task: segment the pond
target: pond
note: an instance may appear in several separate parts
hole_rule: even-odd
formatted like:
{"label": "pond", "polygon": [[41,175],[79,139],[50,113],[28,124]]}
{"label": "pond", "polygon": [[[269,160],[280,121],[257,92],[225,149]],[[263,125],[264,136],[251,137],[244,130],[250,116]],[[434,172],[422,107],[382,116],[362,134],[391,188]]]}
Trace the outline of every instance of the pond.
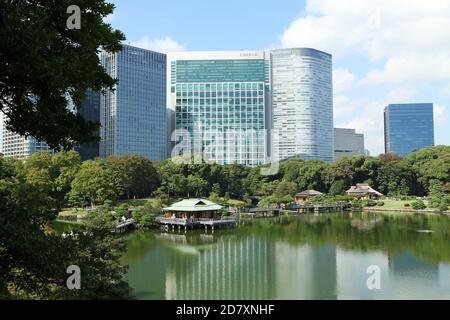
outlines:
{"label": "pond", "polygon": [[259,219],[242,222],[236,228],[213,231],[195,230],[168,232],[157,230],[129,234],[128,249],[121,260],[130,267],[126,278],[138,299],[450,299],[450,220],[448,216],[437,216],[361,213],[330,213],[318,215],[308,214],[300,216]]}

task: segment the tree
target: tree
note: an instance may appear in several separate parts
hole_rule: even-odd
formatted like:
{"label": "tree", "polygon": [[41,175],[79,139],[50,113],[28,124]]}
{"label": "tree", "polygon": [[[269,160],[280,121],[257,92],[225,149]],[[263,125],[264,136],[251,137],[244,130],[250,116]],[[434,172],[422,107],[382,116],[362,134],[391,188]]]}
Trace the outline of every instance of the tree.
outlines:
{"label": "tree", "polygon": [[[103,227],[84,229],[77,238],[64,238],[46,230],[49,223],[55,219],[57,213],[53,208],[53,202],[51,198],[42,194],[36,187],[33,179],[27,179],[27,175],[23,173],[20,162],[0,157],[0,298],[64,299],[68,298],[109,299],[130,298],[130,289],[123,279],[126,268],[120,265],[120,247],[113,245],[110,230]],[[83,290],[67,290],[66,283],[67,275],[67,267],[74,264],[81,267],[83,276]]]}
{"label": "tree", "polygon": [[106,159],[106,165],[113,173],[118,178],[121,191],[129,199],[135,197],[145,197],[150,195],[151,193],[159,183],[159,179],[156,170],[151,161],[141,156],[135,155],[129,156],[112,156]]}
{"label": "tree", "polygon": [[416,200],[412,202],[411,205],[413,209],[418,210],[426,209],[426,207],[425,203],[421,200]]}
{"label": "tree", "polygon": [[345,182],[344,180],[337,180],[333,182],[329,190],[330,195],[334,196],[343,194],[346,190],[348,186]]}
{"label": "tree", "polygon": [[191,193],[196,195],[194,196],[197,197],[200,195],[202,195],[206,188],[208,184],[207,181],[197,176],[193,175],[189,175],[186,180],[187,180],[187,184],[188,196],[189,197]]}
{"label": "tree", "polygon": [[448,206],[447,201],[447,196],[444,190],[443,186],[440,181],[436,180],[434,180],[430,182],[430,189],[428,197],[429,208],[443,208]]}
{"label": "tree", "polygon": [[[90,88],[97,90],[113,88],[115,81],[108,75],[100,64],[98,55],[100,47],[109,52],[116,52],[121,49],[120,42],[126,38],[120,31],[113,30],[110,25],[104,22],[104,18],[113,12],[114,5],[102,0],[61,0],[57,1],[36,0],[32,1],[2,1],[0,13],[0,94],[0,111],[7,115],[7,128],[26,137],[30,135],[47,142],[52,149],[71,149],[74,145],[90,142],[99,138],[93,134],[100,124],[87,121],[78,113],[74,113],[67,106],[70,100],[79,107],[86,90]],[[69,5],[77,5],[81,10],[81,28],[68,30],[67,21],[70,16],[67,12]]]}
{"label": "tree", "polygon": [[294,196],[297,191],[297,186],[295,183],[287,181],[283,181],[279,182],[274,191],[274,195],[281,196]]}
{"label": "tree", "polygon": [[320,191],[325,192],[327,188],[326,185],[326,172],[329,166],[328,164],[322,161],[314,160],[307,161],[300,159],[291,159],[280,164],[280,170],[284,180],[296,183],[299,190],[314,189]]}
{"label": "tree", "polygon": [[102,204],[107,200],[115,201],[116,200],[120,190],[119,183],[115,178],[112,170],[105,165],[105,163],[97,160],[90,160],[84,162],[71,184],[71,191],[68,196],[71,201],[80,204],[87,200],[94,205]]}

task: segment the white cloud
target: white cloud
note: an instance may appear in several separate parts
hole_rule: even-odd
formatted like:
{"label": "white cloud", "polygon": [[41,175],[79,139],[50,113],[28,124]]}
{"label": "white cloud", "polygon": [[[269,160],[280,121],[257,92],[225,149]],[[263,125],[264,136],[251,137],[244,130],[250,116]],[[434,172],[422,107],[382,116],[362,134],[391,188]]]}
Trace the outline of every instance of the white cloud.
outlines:
{"label": "white cloud", "polygon": [[444,96],[450,97],[450,81],[448,84],[444,86],[441,90],[441,94]]}
{"label": "white cloud", "polygon": [[411,88],[405,88],[399,87],[401,88],[395,88],[388,92],[387,99],[388,102],[389,100],[389,103],[406,103],[411,102],[415,95],[415,90]]}
{"label": "white cloud", "polygon": [[434,122],[435,126],[441,126],[445,124],[447,120],[447,114],[446,107],[442,105],[438,104],[434,104],[433,108]]}
{"label": "white cloud", "polygon": [[185,51],[187,46],[185,43],[179,43],[167,36],[162,38],[155,38],[151,39],[147,36],[145,36],[140,39],[131,43],[131,45],[142,48],[154,51],[163,53],[176,52]]}
{"label": "white cloud", "polygon": [[[305,15],[298,18],[285,30],[281,37],[281,43],[282,47],[297,46],[310,46],[334,52],[339,52],[351,49],[355,47],[366,51],[374,58],[394,53],[407,53],[411,47],[419,49],[423,52],[440,51],[449,47],[448,40],[450,33],[450,2],[446,0],[425,1],[421,0],[379,0],[375,1],[359,0],[307,0]],[[442,41],[435,42],[436,37]]]}
{"label": "white cloud", "polygon": [[393,57],[388,59],[383,69],[375,69],[369,72],[364,79],[361,80],[361,84],[366,85],[377,85],[385,83],[392,84],[413,83],[440,80],[445,80],[450,79],[450,50],[450,46],[447,53],[421,54],[413,53],[402,56]]}
{"label": "white cloud", "polygon": [[375,1],[359,0],[308,0],[304,15],[296,19],[283,33],[280,38],[282,48],[300,46],[317,48],[339,56],[348,53],[361,52],[370,59],[375,60],[383,58],[388,59],[383,69],[373,69],[361,83],[375,85],[385,83],[393,83],[397,84],[410,81],[421,81],[450,79],[450,29],[450,1],[446,0],[425,1],[421,0],[379,0]]}
{"label": "white cloud", "polygon": [[384,153],[384,126],[383,111],[386,104],[382,101],[375,101],[377,102],[366,103],[362,110],[362,114],[349,120],[338,123],[337,127],[356,129],[356,132],[364,134],[365,144],[365,148],[370,150],[371,155],[375,156],[381,153]]}
{"label": "white cloud", "polygon": [[[375,1],[359,0],[307,0],[306,9],[279,37],[280,47],[311,47],[333,54],[335,63],[345,63],[345,69],[339,66],[334,71],[334,109],[336,125],[354,129],[365,134],[366,146],[374,155],[384,152],[383,109],[389,103],[414,102],[417,93],[423,97],[423,88],[437,88],[442,97],[450,97],[450,0],[425,1],[421,0],[379,0]],[[439,136],[443,135],[448,145],[449,120],[446,114],[450,111],[441,104],[435,104],[435,118]],[[359,74],[364,70],[369,70],[364,76],[356,78],[353,74]],[[354,65],[350,64],[354,58],[359,60]],[[437,97],[431,96],[429,100],[434,101]],[[369,100],[374,97],[383,97],[375,100]],[[445,99],[443,103],[448,107],[448,103]],[[441,88],[443,82],[449,83]],[[361,62],[365,62],[366,66],[362,67]]]}
{"label": "white cloud", "polygon": [[357,101],[353,100],[346,96],[342,95],[336,95],[333,99],[333,106],[334,118],[338,118],[351,116],[357,109],[360,104]]}
{"label": "white cloud", "polygon": [[335,94],[347,91],[347,90],[351,89],[354,83],[355,79],[355,75],[346,69],[336,69],[334,70],[333,71],[333,91]]}

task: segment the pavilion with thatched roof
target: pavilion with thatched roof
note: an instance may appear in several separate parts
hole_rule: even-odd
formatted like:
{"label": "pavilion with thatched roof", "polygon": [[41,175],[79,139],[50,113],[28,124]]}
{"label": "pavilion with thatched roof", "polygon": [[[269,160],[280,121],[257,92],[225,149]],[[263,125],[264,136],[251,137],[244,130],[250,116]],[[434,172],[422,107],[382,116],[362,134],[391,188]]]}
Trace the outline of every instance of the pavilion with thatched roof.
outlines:
{"label": "pavilion with thatched roof", "polygon": [[359,199],[368,199],[377,200],[383,197],[384,195],[371,187],[366,183],[359,183],[355,185],[357,186],[353,186],[345,192],[347,193],[345,194],[355,197]]}
{"label": "pavilion with thatched roof", "polygon": [[295,195],[295,203],[299,205],[305,203],[308,199],[324,194],[320,192],[315,190],[310,189],[312,190],[307,190],[300,192]]}

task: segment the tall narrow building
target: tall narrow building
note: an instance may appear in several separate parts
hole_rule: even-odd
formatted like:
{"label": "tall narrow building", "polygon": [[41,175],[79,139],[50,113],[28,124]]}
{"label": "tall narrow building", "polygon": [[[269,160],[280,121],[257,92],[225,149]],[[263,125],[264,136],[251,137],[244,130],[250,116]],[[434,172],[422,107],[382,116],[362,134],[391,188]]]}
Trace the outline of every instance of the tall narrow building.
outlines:
{"label": "tall narrow building", "polygon": [[273,157],[282,160],[293,157],[297,157],[309,160],[321,160],[329,162],[333,161],[334,146],[333,139],[333,105],[332,82],[332,58],[330,54],[313,49],[305,48],[295,48],[291,49],[271,50],[271,59],[273,123]]}
{"label": "tall narrow building", "polygon": [[161,160],[166,158],[166,54],[159,53],[123,44],[123,48],[120,52],[112,54],[103,51],[101,55],[101,61],[107,73],[118,80],[115,90],[100,96],[100,121],[101,125],[100,134],[100,157],[106,157],[112,155],[140,155],[152,160]]}
{"label": "tall narrow building", "polygon": [[[82,102],[79,108],[77,108],[77,112],[85,118],[86,120],[94,122],[100,122],[100,92],[88,89]],[[74,149],[79,153],[82,160],[86,160],[93,159],[99,157],[99,141],[94,142],[78,146]],[[100,136],[100,130],[96,130],[93,135]]]}
{"label": "tall narrow building", "polygon": [[434,132],[433,103],[409,103],[407,104],[390,104],[384,108],[384,125],[385,147],[385,153],[390,154],[395,154],[403,157],[414,151],[425,147],[434,145]]}

